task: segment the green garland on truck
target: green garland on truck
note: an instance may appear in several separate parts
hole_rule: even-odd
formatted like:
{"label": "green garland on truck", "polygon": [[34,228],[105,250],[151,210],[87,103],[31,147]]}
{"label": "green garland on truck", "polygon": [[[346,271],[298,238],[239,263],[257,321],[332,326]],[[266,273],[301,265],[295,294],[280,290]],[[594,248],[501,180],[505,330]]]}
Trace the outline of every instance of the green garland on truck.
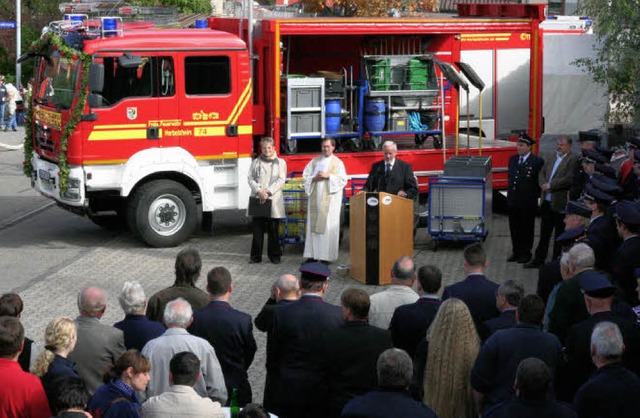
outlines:
{"label": "green garland on truck", "polygon": [[[80,120],[87,102],[88,93],[89,70],[91,62],[91,56],[67,45],[61,36],[57,34],[49,32],[33,43],[30,49],[40,55],[50,56],[50,49],[58,52],[63,57],[69,57],[74,60],[81,60],[82,64],[82,68],[79,92],[77,99],[70,110],[69,119],[63,129],[60,140],[58,164],[60,172],[59,188],[61,192],[66,191],[68,186],[69,169],[67,159],[67,147],[69,139]],[[31,102],[27,109],[25,123],[24,158],[24,172],[26,176],[30,177],[33,169],[31,162],[33,154],[33,110],[34,106]]]}

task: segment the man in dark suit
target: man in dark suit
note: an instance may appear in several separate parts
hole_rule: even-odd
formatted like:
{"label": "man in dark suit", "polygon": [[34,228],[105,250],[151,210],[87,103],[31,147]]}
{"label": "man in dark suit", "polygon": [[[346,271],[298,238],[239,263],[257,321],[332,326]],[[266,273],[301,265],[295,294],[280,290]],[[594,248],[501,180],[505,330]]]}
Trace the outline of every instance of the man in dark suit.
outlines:
{"label": "man in dark suit", "polygon": [[320,375],[317,369],[317,359],[312,355],[323,342],[322,336],[327,332],[339,328],[343,322],[342,308],[325,302],[322,299],[328,287],[327,280],[331,273],[327,266],[319,262],[306,262],[300,268],[301,275],[300,284],[302,295],[299,300],[276,310],[272,327],[267,337],[267,357],[266,361],[267,377],[269,384],[265,385],[264,404],[268,410],[275,413],[282,418],[290,418],[322,416],[324,398],[316,396],[316,390],[320,383]]}
{"label": "man in dark suit", "polygon": [[615,222],[608,213],[608,209],[614,198],[608,194],[600,190],[591,183],[587,183],[584,191],[582,195],[582,201],[592,212],[587,231],[586,236],[588,244],[593,248],[596,260],[596,269],[603,271],[609,271],[613,254],[620,243],[620,238],[617,232]]}
{"label": "man in dark suit", "polygon": [[224,376],[229,402],[234,388],[238,389],[238,404],[242,406],[252,401],[251,387],[248,381],[247,371],[254,358],[257,347],[254,337],[251,316],[232,308],[229,303],[230,295],[233,289],[231,275],[225,267],[215,267],[207,274],[207,290],[211,297],[211,302],[205,307],[193,313],[193,321],[188,330],[191,334],[207,340],[214,348]]}
{"label": "man in dark suit", "polygon": [[600,322],[607,321],[617,324],[622,333],[625,347],[622,359],[624,366],[637,374],[640,370],[640,328],[634,322],[616,315],[612,310],[612,306],[616,289],[614,285],[604,276],[594,271],[589,271],[582,274],[579,279],[587,309],[591,316],[587,319],[574,325],[571,329],[568,337],[566,347],[568,360],[566,382],[568,387],[562,388],[566,399],[573,399],[576,390],[587,381],[589,377],[595,370],[591,357],[590,340],[593,329]]}
{"label": "man in dark suit", "polygon": [[531,153],[531,148],[536,142],[526,134],[521,134],[518,139],[516,155],[511,156],[508,167],[508,179],[509,183],[507,197],[509,224],[512,247],[512,253],[506,261],[513,262],[526,263],[530,261],[534,239],[535,221],[540,193],[540,186],[538,182],[539,173],[545,163],[543,159]]}
{"label": "man in dark suit", "polygon": [[442,298],[444,300],[455,297],[462,300],[467,305],[476,325],[477,330],[481,329],[482,323],[485,321],[498,316],[498,312],[495,301],[495,296],[499,286],[498,284],[486,278],[484,271],[487,266],[486,254],[481,243],[473,243],[464,248],[464,267],[467,275],[465,279],[452,285],[445,287]]}
{"label": "man in dark suit", "polygon": [[521,284],[509,279],[499,286],[496,297],[496,307],[500,312],[500,316],[484,321],[480,334],[483,341],[489,338],[492,334],[501,329],[510,328],[517,324],[516,317],[516,310],[518,305],[524,294],[524,289]]}
{"label": "man in dark suit", "polygon": [[271,290],[271,296],[267,301],[260,312],[255,318],[254,323],[257,329],[264,332],[268,332],[272,325],[276,309],[281,306],[287,305],[294,302],[300,298],[300,290],[298,280],[294,275],[286,274],[276,280]]}
{"label": "man in dark suit", "polygon": [[116,361],[125,351],[123,332],[111,326],[99,322],[107,308],[107,294],[105,290],[99,287],[93,286],[82,289],[78,296],[78,307],[80,315],[75,320],[77,328],[77,342],[75,348],[68,358],[75,363],[78,373],[87,385],[88,390],[92,393],[103,384],[103,376],[106,369],[110,366],[115,365]]}
{"label": "man in dark suit", "polygon": [[339,417],[344,405],[351,399],[372,390],[376,385],[376,365],[379,355],[387,349],[392,347],[391,337],[388,331],[369,325],[367,319],[370,303],[369,296],[364,290],[355,288],[348,288],[341,294],[341,301],[345,322],[340,328],[326,333],[319,348],[319,369],[323,377],[323,387],[316,390],[319,396],[325,389],[328,395],[324,398],[326,407],[324,417]]}
{"label": "man in dark suit", "polygon": [[418,193],[417,181],[414,175],[410,164],[396,158],[397,154],[397,145],[392,141],[387,141],[383,144],[384,160],[377,162],[373,164],[364,187],[364,190],[368,192],[384,192],[396,195],[410,199],[414,199]]}
{"label": "man in dark suit", "polygon": [[623,337],[617,325],[606,321],[596,325],[591,336],[591,353],[593,362],[598,369],[578,391],[573,402],[580,418],[636,418],[640,409],[640,378],[623,366],[621,360],[624,349]]}
{"label": "man in dark suit", "polygon": [[[544,264],[548,252],[549,242],[554,231],[557,238],[564,230],[564,217],[561,212],[567,205],[569,190],[573,182],[573,177],[578,165],[578,156],[571,154],[572,139],[566,136],[559,136],[556,145],[556,155],[546,159],[539,176],[539,182],[542,194],[540,237],[533,260],[525,264],[524,268],[537,268]],[[554,244],[553,253],[554,258],[560,254],[560,247]]]}
{"label": "man in dark suit", "polygon": [[633,273],[634,269],[640,267],[640,226],[640,212],[634,204],[628,201],[622,201],[616,207],[616,223],[618,234],[622,238],[623,242],[615,252],[612,259],[611,268],[612,278],[615,284],[621,288],[624,293],[625,301],[634,307],[639,304],[638,296],[635,290],[637,285],[636,280]]}
{"label": "man in dark suit", "polygon": [[147,342],[162,335],[166,329],[162,323],[149,320],[145,315],[145,310],[147,301],[144,290],[138,281],[125,281],[122,291],[118,298],[121,307],[125,314],[125,318],[121,321],[117,322],[112,326],[123,331],[125,347],[127,350],[134,349],[141,351]]}
{"label": "man in dark suit", "polygon": [[404,350],[413,358],[415,350],[419,342],[426,337],[426,332],[435,317],[441,302],[438,293],[441,287],[442,277],[441,271],[435,266],[430,265],[426,265],[419,268],[417,272],[418,280],[417,289],[420,296],[418,300],[414,303],[400,306],[396,308],[392,317],[389,327],[394,347],[399,348]]}
{"label": "man in dark suit", "polygon": [[471,373],[471,383],[479,412],[513,398],[515,394],[513,386],[518,365],[523,360],[530,357],[535,357],[544,361],[555,377],[557,369],[563,362],[562,345],[556,336],[542,331],[541,326],[544,314],[544,302],[536,295],[528,295],[521,300],[517,310],[517,319],[518,323],[515,327],[501,330],[492,335],[483,345],[478,355]]}

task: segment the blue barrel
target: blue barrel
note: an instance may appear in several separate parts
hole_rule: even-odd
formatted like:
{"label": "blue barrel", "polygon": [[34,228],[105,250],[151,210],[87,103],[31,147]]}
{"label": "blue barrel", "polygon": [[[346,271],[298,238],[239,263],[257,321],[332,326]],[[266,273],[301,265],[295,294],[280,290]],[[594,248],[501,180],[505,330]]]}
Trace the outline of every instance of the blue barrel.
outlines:
{"label": "blue barrel", "polygon": [[205,19],[197,19],[195,22],[195,28],[202,29],[206,29],[207,27],[207,20]]}
{"label": "blue barrel", "polygon": [[365,125],[368,131],[380,131],[384,130],[385,125],[386,105],[384,99],[371,99],[366,102],[365,107]]}
{"label": "blue barrel", "polygon": [[330,99],[325,101],[325,115],[326,119],[325,124],[325,134],[331,134],[336,133],[340,130],[341,114],[341,104],[339,99]]}

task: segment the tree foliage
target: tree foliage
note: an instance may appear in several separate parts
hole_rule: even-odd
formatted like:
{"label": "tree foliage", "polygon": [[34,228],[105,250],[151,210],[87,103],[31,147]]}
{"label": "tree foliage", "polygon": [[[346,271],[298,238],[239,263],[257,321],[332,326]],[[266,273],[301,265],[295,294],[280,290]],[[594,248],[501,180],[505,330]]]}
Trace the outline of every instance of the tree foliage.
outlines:
{"label": "tree foliage", "polygon": [[612,105],[607,118],[611,123],[626,123],[640,120],[640,53],[640,11],[637,0],[584,0],[580,12],[595,20],[595,32],[599,42],[594,58],[584,58],[576,61],[577,65],[591,73],[595,81],[603,84],[607,87]]}
{"label": "tree foliage", "polygon": [[439,0],[417,0],[415,1],[403,0],[302,0],[306,12],[328,15],[345,16],[352,16],[385,17],[395,12],[410,15],[416,13],[439,11]]}
{"label": "tree foliage", "polygon": [[173,6],[177,9],[179,13],[211,13],[212,10],[210,2],[207,0],[137,0],[133,1],[130,1],[131,4],[139,6],[157,6],[161,5],[166,6]]}

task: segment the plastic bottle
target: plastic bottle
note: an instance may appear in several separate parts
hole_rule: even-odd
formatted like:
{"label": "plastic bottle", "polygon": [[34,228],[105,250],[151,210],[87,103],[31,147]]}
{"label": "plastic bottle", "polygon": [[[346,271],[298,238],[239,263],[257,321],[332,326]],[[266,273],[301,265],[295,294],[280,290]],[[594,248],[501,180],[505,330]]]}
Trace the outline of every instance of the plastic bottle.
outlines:
{"label": "plastic bottle", "polygon": [[237,388],[233,388],[232,393],[232,395],[230,403],[230,414],[231,418],[236,418],[239,416],[240,412],[240,408],[238,403],[238,399]]}

